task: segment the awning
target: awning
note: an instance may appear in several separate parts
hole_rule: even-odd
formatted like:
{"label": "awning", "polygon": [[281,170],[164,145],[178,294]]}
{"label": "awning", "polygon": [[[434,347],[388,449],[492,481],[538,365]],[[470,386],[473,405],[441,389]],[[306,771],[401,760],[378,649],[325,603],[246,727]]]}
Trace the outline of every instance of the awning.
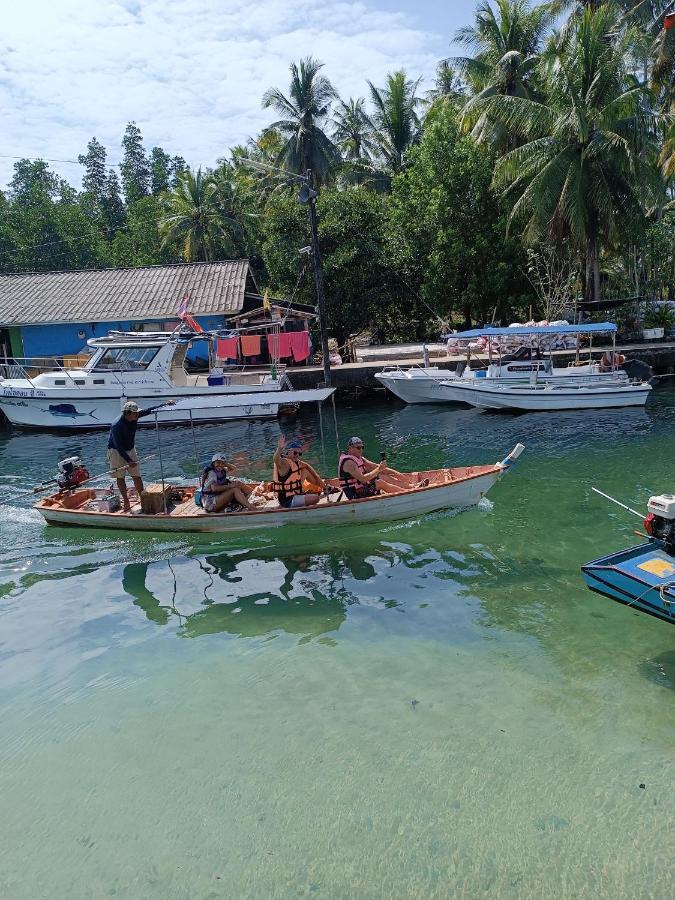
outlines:
{"label": "awning", "polygon": [[558,325],[536,326],[492,327],[481,328],[445,335],[446,340],[471,340],[481,337],[496,337],[511,336],[568,334],[574,335],[600,333],[617,332],[616,324],[607,322],[601,323],[591,323],[584,325]]}
{"label": "awning", "polygon": [[213,396],[205,395],[186,398],[178,401],[173,408],[179,410],[234,407],[253,407],[274,404],[302,403],[311,402],[323,402],[335,392],[335,388],[322,388],[324,389],[263,391],[250,393],[217,394]]}

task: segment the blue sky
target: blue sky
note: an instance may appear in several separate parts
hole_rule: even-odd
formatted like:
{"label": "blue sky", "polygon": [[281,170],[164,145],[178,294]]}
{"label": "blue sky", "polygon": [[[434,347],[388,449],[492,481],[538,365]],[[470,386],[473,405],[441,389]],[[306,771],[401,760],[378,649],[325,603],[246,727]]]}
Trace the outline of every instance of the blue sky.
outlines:
{"label": "blue sky", "polygon": [[261,110],[260,98],[268,86],[287,87],[289,61],[311,53],[326,64],[325,71],[343,96],[364,96],[367,78],[380,85],[388,71],[402,67],[429,87],[437,60],[450,52],[450,39],[456,27],[471,20],[474,0],[362,0],[326,3],[315,0],[188,0],[23,0],[4,10],[0,41],[0,186],[10,179],[15,155],[65,160],[49,164],[72,183],[78,184],[82,168],[68,162],[84,151],[88,139],[95,135],[108,148],[111,165],[119,161],[121,135],[127,122],[135,119],[143,133],[147,148],[157,143],[172,154],[181,153],[192,166],[212,165],[229,147],[258,132],[270,119],[270,111]]}

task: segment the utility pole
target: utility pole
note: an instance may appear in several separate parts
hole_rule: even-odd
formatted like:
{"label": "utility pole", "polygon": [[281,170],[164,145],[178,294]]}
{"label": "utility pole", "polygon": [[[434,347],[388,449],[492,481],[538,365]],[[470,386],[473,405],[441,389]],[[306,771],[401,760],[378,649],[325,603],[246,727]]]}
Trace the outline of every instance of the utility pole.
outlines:
{"label": "utility pole", "polygon": [[304,176],[305,183],[300,193],[300,202],[308,204],[310,222],[312,255],[319,321],[320,335],[323,360],[324,382],[327,387],[331,387],[331,375],[328,344],[324,289],[320,250],[319,246],[316,207],[317,192],[312,187],[312,172],[308,169]]}

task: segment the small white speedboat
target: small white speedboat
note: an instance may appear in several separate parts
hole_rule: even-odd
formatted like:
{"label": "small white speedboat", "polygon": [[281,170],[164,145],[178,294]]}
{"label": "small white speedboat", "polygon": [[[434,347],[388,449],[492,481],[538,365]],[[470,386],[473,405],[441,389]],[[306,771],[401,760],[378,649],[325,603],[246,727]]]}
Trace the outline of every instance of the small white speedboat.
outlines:
{"label": "small white speedboat", "polygon": [[408,473],[409,486],[396,492],[353,500],[345,499],[337,479],[327,482],[336,489],[335,498],[324,496],[316,506],[291,509],[281,507],[267,484],[261,482],[249,499],[259,504],[254,511],[207,513],[194,502],[195,486],[166,485],[161,494],[167,498],[165,511],[151,514],[144,514],[139,503],[133,505],[130,512],[106,510],[102,491],[84,487],[59,492],[39,501],[35,507],[49,524],[141,531],[231,533],[254,529],[307,525],[315,528],[334,525],[362,524],[405,519],[445,509],[459,509],[475,506],[519,457],[525,447],[519,443],[504,460],[490,465],[455,467]]}
{"label": "small white speedboat", "polygon": [[483,409],[498,410],[539,411],[599,409],[633,406],[644,406],[652,388],[650,384],[643,382],[633,383],[625,379],[606,380],[602,381],[592,380],[520,383],[489,382],[486,378],[469,382],[449,381],[441,383],[440,387],[445,393],[446,399]]}

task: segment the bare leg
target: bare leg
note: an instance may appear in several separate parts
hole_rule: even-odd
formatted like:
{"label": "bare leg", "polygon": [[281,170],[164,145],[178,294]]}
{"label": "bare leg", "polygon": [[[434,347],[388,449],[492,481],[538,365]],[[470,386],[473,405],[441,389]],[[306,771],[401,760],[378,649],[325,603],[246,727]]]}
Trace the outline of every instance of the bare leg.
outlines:
{"label": "bare leg", "polygon": [[135,488],[137,492],[139,499],[140,500],[141,493],[144,489],[142,478],[139,476],[132,476],[132,480]]}
{"label": "bare leg", "polygon": [[123,476],[122,478],[116,478],[117,486],[121,496],[124,511],[130,511],[130,506],[126,484],[126,480]]}

